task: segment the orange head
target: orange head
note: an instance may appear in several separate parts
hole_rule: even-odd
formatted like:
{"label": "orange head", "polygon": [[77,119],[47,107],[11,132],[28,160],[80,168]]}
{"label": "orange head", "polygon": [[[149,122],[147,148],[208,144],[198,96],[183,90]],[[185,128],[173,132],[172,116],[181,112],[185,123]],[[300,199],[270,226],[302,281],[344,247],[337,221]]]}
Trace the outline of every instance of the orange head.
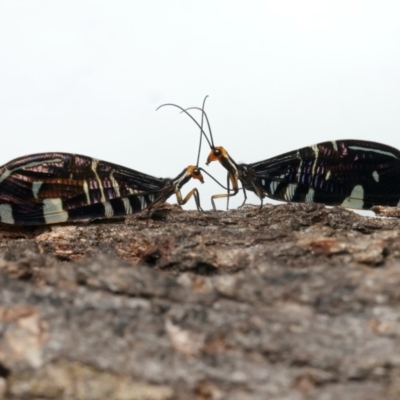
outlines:
{"label": "orange head", "polygon": [[221,146],[218,146],[211,150],[211,151],[207,159],[206,165],[213,161],[221,161],[222,158],[227,158],[229,157],[228,154],[225,149]]}
{"label": "orange head", "polygon": [[190,165],[189,167],[188,165],[186,172],[187,170],[188,176],[189,174],[192,178],[200,180],[201,183],[204,183],[204,180],[200,169],[196,166]]}

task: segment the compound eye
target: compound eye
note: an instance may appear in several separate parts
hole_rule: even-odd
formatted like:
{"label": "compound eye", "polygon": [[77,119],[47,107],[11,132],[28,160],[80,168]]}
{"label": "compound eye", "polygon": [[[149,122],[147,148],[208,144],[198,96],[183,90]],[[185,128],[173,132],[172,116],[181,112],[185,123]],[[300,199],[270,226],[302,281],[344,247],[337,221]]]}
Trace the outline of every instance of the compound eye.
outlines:
{"label": "compound eye", "polygon": [[193,174],[196,175],[200,175],[201,174],[200,169],[196,168],[193,170]]}
{"label": "compound eye", "polygon": [[220,156],[221,154],[221,150],[219,149],[215,149],[214,148],[213,153],[215,156]]}

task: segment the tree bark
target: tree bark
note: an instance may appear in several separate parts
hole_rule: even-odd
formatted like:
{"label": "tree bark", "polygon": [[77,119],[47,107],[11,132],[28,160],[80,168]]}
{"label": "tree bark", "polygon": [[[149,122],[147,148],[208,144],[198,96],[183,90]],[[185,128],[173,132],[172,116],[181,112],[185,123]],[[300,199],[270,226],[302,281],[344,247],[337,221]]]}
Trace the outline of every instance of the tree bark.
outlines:
{"label": "tree bark", "polygon": [[225,212],[198,213],[167,205],[148,219],[146,213],[121,220],[110,220],[97,223],[24,228],[2,225],[0,229],[0,399],[80,399],[163,400],[172,399],[367,400],[400,398],[400,222],[396,219],[363,217],[348,210],[311,204],[287,204],[263,207],[248,206]]}

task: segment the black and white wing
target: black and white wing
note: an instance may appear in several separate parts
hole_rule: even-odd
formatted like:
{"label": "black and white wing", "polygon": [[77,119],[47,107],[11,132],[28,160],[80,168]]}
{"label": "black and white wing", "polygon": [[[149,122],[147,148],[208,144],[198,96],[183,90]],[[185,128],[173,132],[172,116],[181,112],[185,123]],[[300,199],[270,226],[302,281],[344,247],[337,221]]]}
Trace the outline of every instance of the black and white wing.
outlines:
{"label": "black and white wing", "polygon": [[338,140],[318,144],[293,151],[259,162],[247,165],[252,179],[246,179],[245,187],[250,190],[249,181],[267,196],[277,200],[295,202],[313,202],[359,209],[370,209],[373,205],[399,206],[400,196],[400,151],[384,144],[359,140]]}
{"label": "black and white wing", "polygon": [[127,215],[147,208],[159,197],[159,193],[167,183],[164,179],[153,177],[131,169],[107,162],[80,155],[61,153],[44,153],[30,155],[13,160],[0,168],[0,221],[4,223],[23,225],[38,225],[80,220],[89,220],[97,218],[107,218]]}

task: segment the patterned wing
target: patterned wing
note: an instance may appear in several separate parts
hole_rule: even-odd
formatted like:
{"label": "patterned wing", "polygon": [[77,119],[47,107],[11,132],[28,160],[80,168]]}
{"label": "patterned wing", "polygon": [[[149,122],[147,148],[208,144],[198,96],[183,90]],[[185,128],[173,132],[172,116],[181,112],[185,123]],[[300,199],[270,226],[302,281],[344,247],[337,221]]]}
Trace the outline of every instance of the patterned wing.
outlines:
{"label": "patterned wing", "polygon": [[359,140],[339,140],[330,142],[325,142],[286,153],[282,155],[247,166],[253,178],[245,180],[245,187],[250,190],[254,190],[251,185],[255,186],[272,199],[294,202],[314,202],[329,205],[340,205],[351,208],[362,209],[369,209],[375,205],[400,206],[400,151],[389,146],[378,143]]}
{"label": "patterned wing", "polygon": [[87,220],[105,217],[122,216],[145,209],[159,197],[159,192],[166,184],[165,180],[157,178],[114,164],[84,156],[64,153],[42,153],[19,158],[12,161],[0,168],[0,220],[5,223],[23,225],[37,225],[79,220]]}

